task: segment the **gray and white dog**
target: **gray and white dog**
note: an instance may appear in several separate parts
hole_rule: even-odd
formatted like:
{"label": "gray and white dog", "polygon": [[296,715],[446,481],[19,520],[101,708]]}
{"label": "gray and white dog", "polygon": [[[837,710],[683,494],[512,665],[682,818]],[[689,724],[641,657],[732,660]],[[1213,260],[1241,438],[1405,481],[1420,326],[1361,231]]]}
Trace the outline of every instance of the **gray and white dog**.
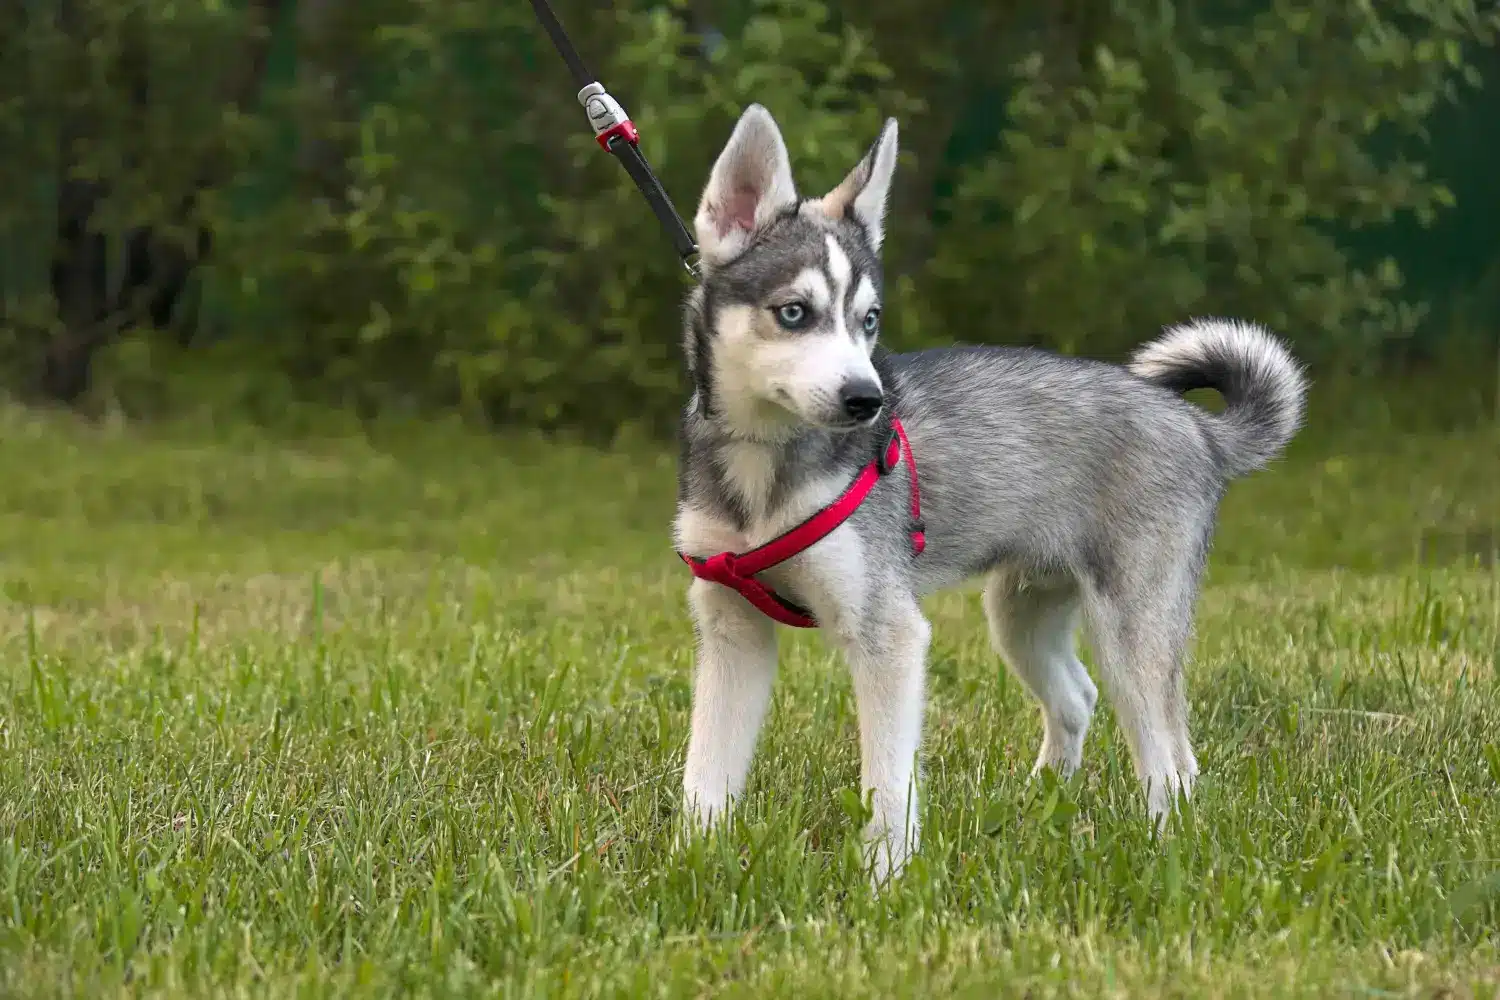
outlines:
{"label": "gray and white dog", "polygon": [[[917,779],[929,630],[920,596],[980,575],[987,579],[983,603],[996,649],[1040,703],[1046,727],[1036,768],[1077,769],[1098,691],[1074,649],[1080,612],[1153,817],[1159,821],[1190,788],[1198,769],[1187,728],[1183,670],[1199,583],[1225,483],[1274,459],[1300,425],[1306,387],[1300,367],[1274,338],[1252,324],[1207,319],[1170,329],[1122,367],[1029,349],[962,347],[893,355],[879,348],[883,219],[897,157],[897,125],[890,119],[870,151],[836,188],[816,200],[798,197],[782,135],[767,110],[755,104],[745,111],[710,175],[695,218],[704,274],[687,303],[684,346],[694,392],[684,411],[676,541],[679,552],[701,558],[760,546],[835,500],[890,434],[893,415],[905,425],[916,461],[928,541],[925,553],[912,554],[907,477],[886,475],[851,519],[803,553],[763,574],[762,581],[809,610],[848,658],[857,702],[863,789],[874,809],[866,834],[877,880],[898,872],[918,843]],[[695,578],[688,593],[697,635],[695,692],[684,780],[687,813],[701,828],[722,815],[743,790],[777,667],[776,625],[731,588]],[[1179,398],[1194,387],[1216,387],[1227,400],[1218,416]]]}

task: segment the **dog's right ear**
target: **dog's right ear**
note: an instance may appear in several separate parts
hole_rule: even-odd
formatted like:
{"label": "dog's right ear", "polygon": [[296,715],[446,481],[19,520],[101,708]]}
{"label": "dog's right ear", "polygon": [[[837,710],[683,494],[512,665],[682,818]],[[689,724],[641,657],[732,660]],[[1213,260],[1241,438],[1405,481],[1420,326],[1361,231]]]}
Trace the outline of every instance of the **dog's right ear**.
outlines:
{"label": "dog's right ear", "polygon": [[701,259],[712,265],[732,260],[748,246],[752,234],[781,212],[798,202],[786,146],[772,115],[758,103],[747,107],[713,168],[694,221]]}

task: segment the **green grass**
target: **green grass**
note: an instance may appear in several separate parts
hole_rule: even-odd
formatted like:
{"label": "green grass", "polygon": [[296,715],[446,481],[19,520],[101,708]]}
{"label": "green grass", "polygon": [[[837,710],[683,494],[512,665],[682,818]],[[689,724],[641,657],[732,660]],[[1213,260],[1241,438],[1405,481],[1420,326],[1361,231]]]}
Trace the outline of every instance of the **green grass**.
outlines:
{"label": "green grass", "polygon": [[855,718],[847,675],[817,635],[792,635],[747,803],[724,836],[672,846],[690,698],[691,632],[668,540],[673,463],[646,447],[609,454],[434,428],[282,445],[248,434],[94,427],[0,410],[0,992],[16,995],[443,995],[1494,996],[1500,989],[1500,583],[1493,557],[1500,506],[1500,431],[1408,435],[1360,427],[1307,435],[1282,465],[1231,487],[1202,609],[1190,687],[1203,784],[1172,836],[1154,840],[1108,711],[1090,734],[1085,772],[1068,785],[1025,780],[1041,733],[1036,711],[989,651],[973,594],[934,597],[924,847],[901,884],[875,897],[857,867]]}

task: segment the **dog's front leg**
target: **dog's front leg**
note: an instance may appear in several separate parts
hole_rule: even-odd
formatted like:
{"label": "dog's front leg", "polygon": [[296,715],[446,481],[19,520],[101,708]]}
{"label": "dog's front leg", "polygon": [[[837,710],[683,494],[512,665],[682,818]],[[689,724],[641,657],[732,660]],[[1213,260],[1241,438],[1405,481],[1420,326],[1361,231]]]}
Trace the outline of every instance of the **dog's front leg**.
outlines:
{"label": "dog's front leg", "polygon": [[695,580],[688,591],[697,634],[696,674],[690,737],[684,774],[685,804],[689,815],[702,830],[714,819],[722,816],[744,788],[759,731],[765,715],[776,670],[776,637],[774,623],[733,591],[710,581]]}
{"label": "dog's front leg", "polygon": [[930,627],[913,597],[883,598],[846,640],[857,704],[861,746],[863,794],[870,797],[873,814],[864,835],[873,854],[873,873],[877,884],[899,873],[919,843],[917,755],[920,747],[924,705],[925,660],[930,638]]}

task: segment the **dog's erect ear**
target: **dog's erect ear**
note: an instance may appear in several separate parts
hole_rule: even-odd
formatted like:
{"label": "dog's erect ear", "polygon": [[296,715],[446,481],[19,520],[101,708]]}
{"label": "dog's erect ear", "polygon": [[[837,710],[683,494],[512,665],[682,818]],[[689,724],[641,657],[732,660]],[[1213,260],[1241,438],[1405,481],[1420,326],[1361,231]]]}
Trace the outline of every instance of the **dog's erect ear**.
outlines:
{"label": "dog's erect ear", "polygon": [[745,110],[713,168],[694,221],[701,259],[709,263],[722,263],[732,259],[745,249],[752,233],[798,201],[783,137],[768,110],[754,103]]}
{"label": "dog's erect ear", "polygon": [[819,201],[825,214],[836,219],[851,216],[865,229],[873,248],[878,251],[882,243],[884,218],[898,153],[898,126],[895,118],[888,118],[880,134],[866,155],[841,183]]}

